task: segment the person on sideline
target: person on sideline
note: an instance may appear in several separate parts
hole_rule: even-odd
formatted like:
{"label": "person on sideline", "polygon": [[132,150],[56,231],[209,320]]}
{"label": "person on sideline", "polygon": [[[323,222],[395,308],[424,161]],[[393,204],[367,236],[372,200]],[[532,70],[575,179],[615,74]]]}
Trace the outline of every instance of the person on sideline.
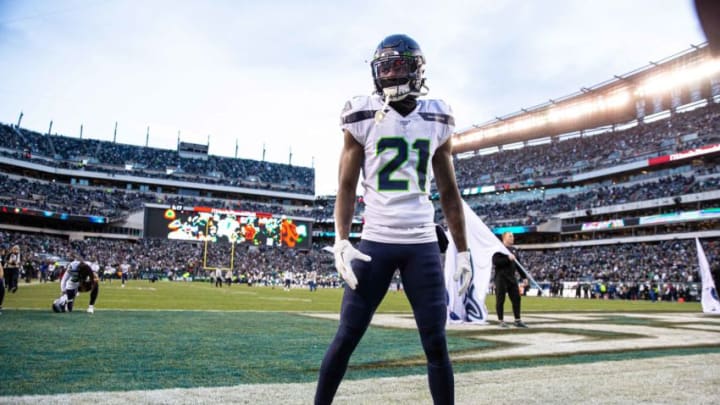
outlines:
{"label": "person on sideline", "polygon": [[492,260],[495,270],[496,306],[497,316],[501,327],[509,326],[504,321],[504,310],[505,294],[509,296],[511,302],[515,320],[514,325],[525,329],[527,326],[521,319],[521,299],[519,291],[519,287],[516,275],[517,268],[516,263],[516,251],[511,247],[514,243],[514,235],[509,232],[502,233],[502,242],[512,254],[508,255],[499,252],[494,254]]}

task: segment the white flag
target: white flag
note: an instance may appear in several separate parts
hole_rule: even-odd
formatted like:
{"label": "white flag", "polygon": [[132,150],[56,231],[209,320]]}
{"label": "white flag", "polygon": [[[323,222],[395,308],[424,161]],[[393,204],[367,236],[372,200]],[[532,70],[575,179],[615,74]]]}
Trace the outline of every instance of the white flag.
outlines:
{"label": "white flag", "polygon": [[453,280],[456,267],[456,259],[457,249],[451,237],[448,237],[449,243],[445,260],[445,275],[448,298],[448,322],[453,323],[467,322],[472,323],[487,323],[488,312],[484,302],[488,291],[492,269],[492,257],[495,253],[500,252],[509,255],[509,251],[502,243],[463,200],[463,205],[468,247],[470,251],[473,274],[473,279],[467,291],[462,297],[457,295],[461,282]]}
{"label": "white flag", "polygon": [[702,308],[704,313],[720,314],[720,302],[712,276],[707,258],[700,242],[698,238],[696,238],[696,245],[702,285],[702,291],[701,300]]}

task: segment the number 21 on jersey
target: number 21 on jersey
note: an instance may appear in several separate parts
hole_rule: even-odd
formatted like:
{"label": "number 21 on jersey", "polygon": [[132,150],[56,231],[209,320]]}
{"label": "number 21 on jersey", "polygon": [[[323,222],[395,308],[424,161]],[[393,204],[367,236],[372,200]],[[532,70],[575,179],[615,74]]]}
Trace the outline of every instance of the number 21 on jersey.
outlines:
{"label": "number 21 on jersey", "polygon": [[[401,137],[385,137],[378,140],[376,148],[376,155],[387,153],[394,153],[394,156],[378,171],[378,191],[405,191],[409,190],[409,183],[410,179],[402,173],[414,173],[419,188],[422,192],[426,192],[426,183],[429,157],[430,139],[416,139],[410,146],[405,138]],[[418,163],[409,170],[404,170],[410,163],[409,158],[411,153],[417,154],[417,159],[412,159]]]}

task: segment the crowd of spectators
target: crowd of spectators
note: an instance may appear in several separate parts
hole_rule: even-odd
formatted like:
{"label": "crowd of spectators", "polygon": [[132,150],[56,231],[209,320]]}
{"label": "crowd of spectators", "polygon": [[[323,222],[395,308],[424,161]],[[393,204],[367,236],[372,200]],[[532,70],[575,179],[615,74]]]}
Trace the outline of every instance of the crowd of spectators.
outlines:
{"label": "crowd of spectators", "polygon": [[[319,275],[321,285],[336,286],[340,283],[333,264],[333,257],[316,245],[309,251],[280,248],[257,247],[237,244],[231,256],[230,244],[211,244],[205,256],[204,244],[162,239],[119,240],[95,238],[73,241],[57,236],[0,231],[0,249],[19,244],[26,261],[30,261],[33,268],[39,269],[43,262],[68,261],[74,258],[80,258],[98,263],[104,273],[108,268],[112,274],[123,263],[130,263],[132,277],[138,279],[165,278],[180,280],[184,278],[203,279],[210,275],[203,267],[228,267],[233,256],[233,278],[250,284],[273,285],[287,272],[292,272],[295,284],[302,284],[312,270]],[[630,243],[520,251],[519,260],[538,282],[545,285],[556,285],[563,282],[571,282],[588,285],[602,283],[612,286],[620,298],[631,298],[619,294],[628,294],[638,286],[656,287],[661,290],[671,284],[677,285],[700,282],[697,258],[693,239],[640,243]],[[717,263],[720,258],[720,239],[702,240],[709,263]]]}
{"label": "crowd of spectators", "polygon": [[[142,208],[144,203],[192,206],[210,206],[216,208],[264,212],[297,216],[311,216],[317,221],[333,219],[334,199],[330,198],[317,199],[313,207],[288,206],[275,203],[264,203],[247,200],[212,199],[178,195],[107,188],[96,188],[35,180],[17,179],[0,174],[0,204],[5,205],[82,215],[98,215],[116,218],[125,216],[128,212]],[[622,185],[602,186],[583,192],[562,194],[546,197],[542,194],[527,194],[531,199],[500,203],[495,195],[481,195],[468,198],[468,202],[473,209],[490,224],[512,222],[516,224],[535,225],[557,213],[625,203],[720,189],[720,177],[706,177],[698,180],[693,176],[674,175],[627,186]],[[356,205],[355,216],[361,217],[364,205],[360,199]],[[442,213],[438,205],[436,222],[442,222]]]}
{"label": "crowd of spectators", "polygon": [[39,269],[44,262],[48,264],[63,263],[76,258],[98,263],[104,274],[110,268],[113,275],[123,262],[131,265],[131,277],[137,279],[167,278],[180,280],[189,275],[190,279],[206,279],[210,272],[203,267],[230,267],[232,257],[234,278],[252,283],[271,284],[281,278],[286,271],[293,272],[295,283],[302,284],[309,272],[314,271],[319,275],[321,285],[338,285],[338,277],[334,268],[332,255],[317,247],[307,251],[294,249],[237,244],[233,250],[229,244],[215,243],[209,244],[206,256],[204,243],[162,239],[143,239],[135,240],[91,238],[71,241],[66,238],[57,236],[6,231],[0,231],[0,248],[19,245],[26,260],[31,262],[33,268]]}
{"label": "crowd of spectators", "polygon": [[[501,201],[495,194],[466,197],[466,201],[475,212],[489,224],[518,225],[537,225],[557,213],[588,209],[637,201],[641,201],[720,189],[720,177],[709,175],[697,178],[691,174],[661,177],[642,182],[638,182],[627,185],[623,183],[619,184],[600,185],[587,191],[577,192],[569,188],[567,193],[555,194],[547,196],[542,192],[527,192],[525,198],[519,198],[510,202]],[[317,199],[312,215],[319,221],[333,218],[334,198]],[[436,223],[442,223],[443,215],[439,204],[436,204]],[[364,206],[360,200],[356,203],[355,216],[361,216]]]}
{"label": "crowd of spectators", "polygon": [[[717,143],[720,132],[720,105],[715,104],[684,113],[678,113],[671,117],[625,130],[573,138],[561,141],[555,139],[550,143],[457,160],[455,166],[458,183],[461,188],[542,178],[546,176],[560,178],[577,173],[630,162],[651,156],[685,150],[711,143]],[[570,188],[565,192],[547,195],[543,192],[527,193],[525,197],[510,201],[491,195],[481,195],[466,198],[471,207],[490,224],[515,225],[537,225],[557,213],[680,195],[719,189],[719,179],[713,176],[697,179],[693,176],[674,175],[630,184],[599,184],[584,187],[581,191]],[[334,206],[333,199],[324,199],[317,202],[313,215],[318,221],[332,218]],[[717,174],[717,165],[700,168],[696,175]],[[436,222],[443,222],[442,213],[436,203]],[[359,202],[356,206],[355,216],[362,216],[363,206]]]}
{"label": "crowd of spectators", "polygon": [[[580,136],[560,141],[556,139],[549,143],[516,149],[504,150],[491,154],[456,160],[455,167],[459,186],[463,188],[500,183],[506,183],[546,177],[564,177],[574,174],[630,162],[660,154],[668,154],[701,146],[708,135],[717,135],[720,131],[720,105],[716,104],[684,113],[679,113],[670,118],[620,131],[606,132],[591,136]],[[696,133],[699,138],[683,140],[683,136]]]}
{"label": "crowd of spectators", "polygon": [[13,207],[29,208],[47,211],[60,212],[79,215],[93,215],[117,218],[125,215],[132,210],[141,208],[144,200],[148,200],[149,196],[141,193],[112,189],[86,188],[51,182],[30,181],[25,178],[15,179],[0,174],[0,205],[5,205]]}
{"label": "crowd of spectators", "polygon": [[[320,197],[316,198],[312,212],[312,216],[316,222],[334,222],[335,197]],[[364,201],[362,197],[356,199],[353,217],[356,218],[361,218],[364,211]]]}
{"label": "crowd of spectators", "polygon": [[[272,284],[288,271],[294,273],[299,284],[311,270],[319,273],[321,285],[339,285],[331,257],[317,245],[307,251],[238,244],[232,254],[230,245],[214,244],[205,255],[204,244],[161,239],[120,240],[110,239],[89,239],[72,242],[63,237],[0,231],[0,247],[19,244],[38,267],[44,261],[79,257],[98,262],[102,268],[116,269],[123,262],[130,264],[135,278],[146,278],[151,275],[180,279],[187,274],[195,279],[207,275],[203,267],[228,266],[232,257],[234,277],[250,284]],[[579,137],[464,159],[456,160],[457,177],[460,188],[550,177],[558,178],[717,142],[716,136],[720,133],[720,105],[710,106],[624,130]],[[3,153],[53,166],[161,178],[171,178],[194,182],[279,190],[310,194],[314,193],[314,169],[281,164],[208,155],[202,159],[180,157],[179,151],[119,144],[113,142],[46,135],[0,124]],[[690,283],[699,281],[693,240],[668,240],[662,242],[617,244],[521,251],[521,259],[538,281],[557,287],[562,281],[574,281],[578,287],[600,280],[620,298],[638,297],[641,293],[673,296],[673,283]],[[148,203],[221,208],[313,217],[316,222],[333,221],[334,198],[318,198],[312,208],[253,201],[214,199],[120,189],[79,186],[11,176],[0,174],[0,204],[82,215],[99,215],[114,218],[122,217]],[[508,199],[495,195],[478,195],[467,199],[472,208],[490,225],[536,225],[559,213],[720,189],[719,165],[706,165],[686,173],[618,184],[602,183],[561,192],[524,193],[525,197]],[[705,240],[706,251],[711,264],[720,259],[720,240]],[[356,203],[355,217],[362,217],[364,205],[361,198]],[[436,222],[442,222],[442,213],[437,204]]]}
{"label": "crowd of spectators", "polygon": [[[0,134],[4,148],[14,152],[10,156],[33,160],[38,163],[65,168],[81,169],[146,177],[179,179],[206,184],[219,184],[242,187],[288,191],[304,194],[314,194],[315,169],[286,164],[208,155],[203,158],[181,157],[178,151],[166,149],[120,144],[113,142],[54,135],[50,136],[0,123]],[[127,165],[132,166],[132,170],[128,171]]]}
{"label": "crowd of spectators", "polygon": [[15,207],[36,209],[45,211],[60,212],[76,215],[88,215],[105,216],[112,219],[123,218],[130,212],[141,209],[145,203],[151,203],[168,205],[203,206],[240,211],[267,212],[273,214],[282,214],[294,216],[310,216],[312,211],[311,207],[288,206],[276,203],[264,203],[247,200],[236,200],[214,199],[148,192],[131,191],[120,189],[90,187],[35,180],[19,179],[0,174],[0,205]]}
{"label": "crowd of spectators", "polygon": [[[520,260],[538,281],[570,280],[604,280],[610,282],[640,282],[655,281],[678,282],[699,282],[698,265],[694,239],[657,241],[655,242],[614,244],[539,250],[520,250]],[[709,262],[716,263],[720,256],[720,240],[705,240],[704,245]]]}
{"label": "crowd of spectators", "polygon": [[[665,197],[671,197],[700,192],[720,189],[720,177],[709,177],[697,178],[693,176],[675,175],[627,185],[622,184],[603,186],[599,186],[588,191],[555,195],[546,197],[543,193],[527,193],[528,199],[521,199],[511,202],[501,202],[493,195],[472,197],[467,200],[470,207],[489,224],[537,225],[545,221],[554,214],[566,212],[654,199]],[[442,212],[437,206],[436,213],[436,218],[438,222],[442,221]]]}
{"label": "crowd of spectators", "polygon": [[[695,241],[690,239],[640,243],[631,243],[538,250],[522,250],[518,259],[541,285],[548,287],[551,295],[563,296],[563,286],[570,282],[572,290],[564,295],[580,298],[605,298],[677,301],[681,298],[685,300],[698,298],[691,296],[691,286],[695,285],[695,294],[700,279]],[[720,256],[720,239],[706,239],[701,242],[715,278]]]}

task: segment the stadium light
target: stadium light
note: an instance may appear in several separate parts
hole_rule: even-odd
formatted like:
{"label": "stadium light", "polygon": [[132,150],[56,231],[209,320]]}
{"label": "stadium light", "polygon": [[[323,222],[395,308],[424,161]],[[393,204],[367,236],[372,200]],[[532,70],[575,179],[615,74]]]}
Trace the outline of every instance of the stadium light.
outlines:
{"label": "stadium light", "polygon": [[463,144],[497,137],[512,132],[519,132],[547,125],[549,123],[556,123],[562,121],[577,119],[590,114],[611,109],[625,107],[632,97],[627,89],[622,89],[606,96],[598,96],[589,100],[567,105],[561,105],[555,104],[546,112],[534,114],[530,116],[521,118],[517,118],[511,121],[505,120],[488,128],[481,129],[456,140],[456,144]]}
{"label": "stadium light", "polygon": [[620,90],[608,96],[599,96],[592,99],[573,104],[566,106],[558,106],[553,108],[548,111],[547,118],[547,122],[558,122],[568,120],[577,119],[586,115],[611,109],[625,106],[630,100],[630,95],[627,90]]}
{"label": "stadium light", "polygon": [[640,96],[649,96],[661,94],[669,91],[675,88],[689,84],[712,76],[720,72],[720,59],[715,58],[693,67],[686,68],[660,74],[649,79],[636,89],[635,95]]}
{"label": "stadium light", "polygon": [[635,89],[633,94],[627,89],[621,89],[608,95],[597,96],[593,98],[570,104],[559,104],[554,100],[550,100],[551,106],[544,112],[534,114],[530,116],[509,120],[505,119],[488,128],[482,128],[477,131],[455,140],[457,144],[465,144],[498,137],[513,132],[520,132],[554,123],[570,120],[575,120],[594,113],[625,107],[631,100],[633,96],[641,97],[663,93],[671,90],[712,76],[720,73],[720,58],[715,58],[695,66],[659,74],[650,78]]}

